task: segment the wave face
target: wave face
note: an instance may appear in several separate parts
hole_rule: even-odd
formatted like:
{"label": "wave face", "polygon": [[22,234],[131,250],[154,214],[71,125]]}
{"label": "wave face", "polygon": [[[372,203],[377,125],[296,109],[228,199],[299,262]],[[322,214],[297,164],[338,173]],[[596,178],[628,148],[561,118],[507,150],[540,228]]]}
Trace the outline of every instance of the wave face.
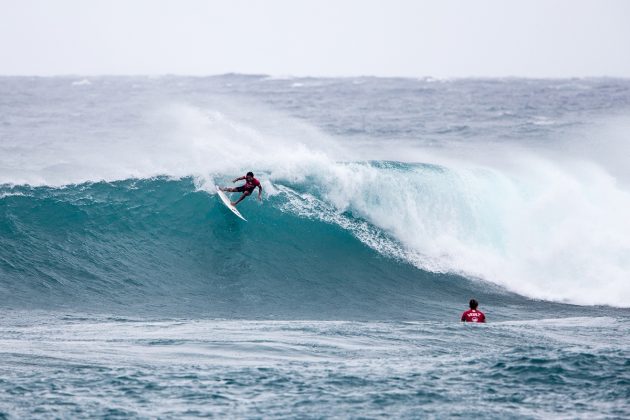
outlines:
{"label": "wave face", "polygon": [[[358,79],[308,79],[296,82],[235,75],[204,79],[101,78],[78,84],[73,79],[2,79],[1,89],[12,99],[3,107],[0,208],[2,291],[16,305],[131,305],[207,312],[215,316],[315,316],[323,310],[331,317],[414,315],[424,306],[448,312],[472,295],[523,302],[509,293],[529,298],[586,305],[630,305],[630,221],[630,183],[627,168],[616,160],[625,151],[626,122],[615,114],[630,105],[630,84],[625,81],[458,81]],[[263,183],[266,200],[259,206],[252,197],[240,206],[250,223],[236,221],[209,192],[251,168]]]}
{"label": "wave face", "polygon": [[[242,206],[250,221],[244,224],[228,211],[216,197],[198,189],[192,179],[172,180],[160,179],[85,184],[60,188],[38,187],[15,187],[2,198],[2,259],[0,265],[2,293],[12,297],[3,304],[15,307],[64,307],[82,309],[121,310],[125,308],[164,315],[192,313],[224,318],[245,317],[318,318],[405,317],[431,307],[434,317],[450,304],[433,305],[429,302],[444,293],[437,277],[387,258],[380,257],[340,226],[296,216],[285,210],[293,198],[275,196],[261,207],[251,202]],[[469,296],[470,290],[462,279],[453,278],[450,287],[453,293]],[[375,229],[366,228],[363,239],[383,240]],[[426,305],[419,304],[426,297]]]}

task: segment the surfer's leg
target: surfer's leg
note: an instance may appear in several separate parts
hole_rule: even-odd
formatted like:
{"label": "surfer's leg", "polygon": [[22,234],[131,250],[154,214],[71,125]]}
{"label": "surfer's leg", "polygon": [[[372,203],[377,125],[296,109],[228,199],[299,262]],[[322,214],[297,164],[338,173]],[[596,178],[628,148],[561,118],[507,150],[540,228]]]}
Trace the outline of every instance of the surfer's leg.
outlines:
{"label": "surfer's leg", "polygon": [[223,187],[218,188],[222,191],[229,192],[235,192],[236,190],[236,188],[224,187]]}
{"label": "surfer's leg", "polygon": [[239,203],[245,198],[251,194],[251,191],[247,191],[243,192],[239,199],[235,202],[230,203],[234,206],[235,206]]}

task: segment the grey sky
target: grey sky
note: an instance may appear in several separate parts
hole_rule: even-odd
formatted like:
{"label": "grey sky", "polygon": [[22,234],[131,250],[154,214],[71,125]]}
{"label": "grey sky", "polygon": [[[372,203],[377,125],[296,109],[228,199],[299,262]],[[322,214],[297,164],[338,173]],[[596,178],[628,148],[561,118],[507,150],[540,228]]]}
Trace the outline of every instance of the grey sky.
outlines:
{"label": "grey sky", "polygon": [[456,77],[473,76],[525,76],[532,77],[615,76],[630,77],[630,0],[437,0],[433,1],[373,0],[89,0],[0,0],[0,75],[106,74],[218,74],[230,72],[281,75],[302,75],[349,76],[356,75]]}

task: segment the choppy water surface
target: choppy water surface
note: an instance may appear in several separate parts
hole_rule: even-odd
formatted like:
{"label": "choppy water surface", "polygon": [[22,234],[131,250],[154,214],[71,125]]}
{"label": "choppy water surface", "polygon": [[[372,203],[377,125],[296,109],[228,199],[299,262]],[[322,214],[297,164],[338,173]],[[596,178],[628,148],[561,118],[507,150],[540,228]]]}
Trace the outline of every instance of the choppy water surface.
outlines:
{"label": "choppy water surface", "polygon": [[2,324],[1,403],[5,413],[18,418],[55,415],[63,417],[86,416],[175,417],[205,415],[256,417],[409,417],[480,416],[492,418],[517,417],[624,417],[627,413],[627,402],[630,380],[627,318],[573,318],[517,322],[501,322],[478,326],[462,325],[451,322],[247,321],[191,321],[181,320],[159,321],[83,318],[74,316],[42,317],[29,314],[10,314],[21,320]]}

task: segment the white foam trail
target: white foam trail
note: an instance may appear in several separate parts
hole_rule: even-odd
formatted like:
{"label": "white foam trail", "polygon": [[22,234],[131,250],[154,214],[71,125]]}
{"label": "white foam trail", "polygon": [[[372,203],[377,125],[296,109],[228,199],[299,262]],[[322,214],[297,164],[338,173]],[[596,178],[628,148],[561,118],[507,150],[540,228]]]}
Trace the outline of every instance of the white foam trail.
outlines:
{"label": "white foam trail", "polygon": [[341,213],[331,204],[319,199],[311,194],[305,193],[300,193],[279,184],[274,190],[274,195],[280,195],[287,200],[281,207],[282,211],[288,212],[299,216],[317,220],[337,225],[351,232],[362,242],[371,248],[386,255],[400,260],[413,261],[417,260],[417,256],[407,251],[395,240],[385,235],[383,231],[364,221]]}

